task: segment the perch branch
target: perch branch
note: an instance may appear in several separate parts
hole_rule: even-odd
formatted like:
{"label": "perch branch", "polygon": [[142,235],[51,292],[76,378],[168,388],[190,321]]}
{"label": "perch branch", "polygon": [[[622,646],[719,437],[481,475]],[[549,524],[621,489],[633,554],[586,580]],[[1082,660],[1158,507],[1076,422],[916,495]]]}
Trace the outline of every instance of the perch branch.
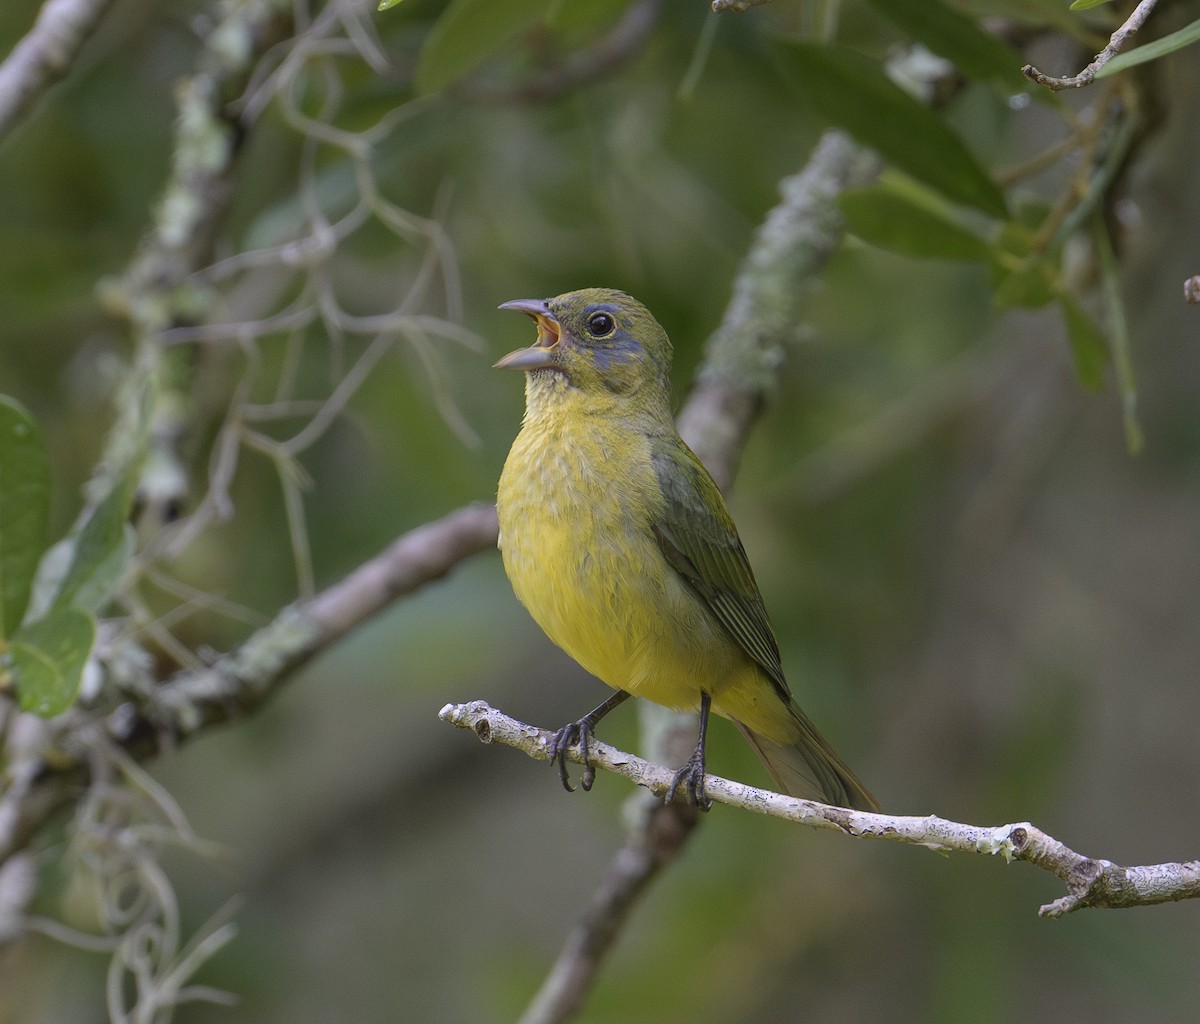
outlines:
{"label": "perch branch", "polygon": [[1046,75],[1030,64],[1021,69],[1025,77],[1054,91],[1081,88],[1092,84],[1100,70],[1121,51],[1142,26],[1156,5],[1157,0],[1141,0],[1127,19],[1112,35],[1109,42],[1090,64],[1076,75],[1062,78]]}
{"label": "perch branch", "polygon": [[[705,792],[715,802],[815,828],[835,830],[854,838],[883,839],[942,851],[1000,855],[1007,861],[1026,861],[1057,876],[1067,886],[1067,895],[1039,908],[1040,916],[1056,918],[1085,907],[1121,908],[1200,898],[1200,861],[1127,867],[1081,855],[1026,821],[990,827],[953,822],[933,816],[900,816],[852,810],[790,797],[709,775],[705,780]],[[484,743],[498,743],[518,749],[536,760],[548,761],[552,733],[515,720],[480,701],[443,706],[438,717],[455,726],[473,731]],[[670,786],[675,772],[597,741],[589,744],[590,763],[596,768],[616,774],[663,798]],[[577,748],[567,751],[568,759],[580,763]]]}

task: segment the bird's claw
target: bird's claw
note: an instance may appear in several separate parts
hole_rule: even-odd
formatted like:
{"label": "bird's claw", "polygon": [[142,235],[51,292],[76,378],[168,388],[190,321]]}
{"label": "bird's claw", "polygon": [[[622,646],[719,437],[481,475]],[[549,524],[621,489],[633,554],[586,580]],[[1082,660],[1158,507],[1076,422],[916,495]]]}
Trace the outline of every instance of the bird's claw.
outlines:
{"label": "bird's claw", "polygon": [[595,779],[595,769],[591,764],[589,758],[589,743],[594,737],[593,727],[585,718],[564,726],[552,735],[549,746],[550,762],[552,766],[557,765],[560,780],[564,788],[569,792],[574,792],[574,788],[569,780],[566,753],[570,747],[578,745],[584,768],[580,783],[584,791],[590,791]]}
{"label": "bird's claw", "polygon": [[706,795],[704,782],[705,774],[705,759],[696,752],[692,755],[675,774],[665,796],[665,803],[671,804],[681,788],[687,802],[702,811],[708,811],[713,803]]}

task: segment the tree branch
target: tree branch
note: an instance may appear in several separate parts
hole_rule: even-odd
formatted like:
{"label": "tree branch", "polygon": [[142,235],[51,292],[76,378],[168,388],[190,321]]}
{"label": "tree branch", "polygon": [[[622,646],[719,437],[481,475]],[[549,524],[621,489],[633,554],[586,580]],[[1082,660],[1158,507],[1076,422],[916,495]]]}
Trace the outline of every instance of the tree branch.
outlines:
{"label": "tree branch", "polygon": [[601,883],[584,913],[570,933],[556,962],[536,996],[519,1020],[519,1024],[554,1024],[574,1016],[582,1006],[596,974],[633,908],[655,877],[679,855],[697,821],[696,808],[680,803],[665,805],[658,802],[613,858]]}
{"label": "tree branch", "polygon": [[[898,816],[852,810],[791,797],[709,775],[705,779],[705,792],[715,802],[815,828],[835,830],[855,838],[888,840],[942,851],[998,855],[1009,861],[1025,861],[1057,876],[1067,886],[1068,894],[1040,908],[1039,916],[1055,918],[1083,908],[1123,908],[1200,898],[1200,861],[1127,867],[1081,855],[1028,822],[980,827],[930,816]],[[479,700],[466,704],[448,704],[438,713],[441,720],[475,733],[485,744],[497,743],[518,749],[535,760],[548,761],[552,733],[513,719]],[[589,745],[590,763],[596,768],[616,774],[664,798],[675,772],[597,741]],[[566,753],[574,763],[582,763],[576,747]]]}
{"label": "tree branch", "polygon": [[31,109],[37,100],[52,84],[66,75],[82,47],[92,35],[113,0],[46,0],[40,11],[30,32],[20,40],[0,67],[0,140]]}
{"label": "tree branch", "polygon": [[273,694],[299,667],[398,598],[444,576],[465,558],[495,546],[497,529],[494,506],[475,503],[411,530],[340,582],[302,604],[291,606],[233,651],[201,671],[181,673],[141,698],[128,700],[102,720],[96,721],[89,712],[80,710],[46,725],[53,733],[30,742],[28,764],[0,794],[0,864],[23,847],[56,810],[73,799],[88,780],[88,749],[95,742],[115,742],[140,760],[186,740],[209,727],[244,716]]}
{"label": "tree branch", "polygon": [[821,137],[803,169],[780,182],[781,200],[761,225],[735,279],[732,297],[719,326],[707,342],[703,364],[679,417],[679,430],[724,491],[732,481],[749,431],[777,378],[785,347],[799,336],[810,288],[842,241],[845,228],[835,200],[844,188],[865,183],[878,173],[878,160],[840,131],[830,130]]}
{"label": "tree branch", "polygon": [[1157,0],[1141,0],[1127,19],[1112,35],[1109,42],[1090,64],[1075,76],[1059,78],[1046,75],[1031,65],[1022,66],[1022,74],[1036,83],[1057,91],[1084,87],[1092,84],[1100,70],[1121,51],[1142,26],[1156,5]]}

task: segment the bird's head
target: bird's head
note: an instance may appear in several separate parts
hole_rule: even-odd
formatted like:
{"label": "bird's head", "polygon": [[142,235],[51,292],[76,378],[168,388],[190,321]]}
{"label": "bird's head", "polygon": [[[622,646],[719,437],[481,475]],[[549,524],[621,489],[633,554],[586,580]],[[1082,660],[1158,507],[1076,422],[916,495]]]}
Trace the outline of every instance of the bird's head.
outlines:
{"label": "bird's head", "polygon": [[511,352],[494,365],[498,368],[522,369],[530,375],[530,398],[542,390],[617,400],[635,399],[643,406],[669,407],[671,344],[665,332],[645,306],[627,294],[613,289],[598,288],[569,292],[547,300],[514,300],[499,307],[524,312],[536,322],[538,334],[533,346]]}

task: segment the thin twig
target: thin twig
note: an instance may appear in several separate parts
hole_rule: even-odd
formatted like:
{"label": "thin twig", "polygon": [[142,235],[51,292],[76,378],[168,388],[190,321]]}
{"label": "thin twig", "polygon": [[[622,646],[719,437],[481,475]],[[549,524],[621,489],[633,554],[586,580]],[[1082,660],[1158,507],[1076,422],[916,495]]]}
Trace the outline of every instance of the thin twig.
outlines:
{"label": "thin twig", "polygon": [[1060,78],[1046,75],[1031,65],[1022,66],[1022,73],[1029,79],[1054,91],[1081,88],[1092,84],[1100,70],[1121,51],[1142,26],[1156,5],[1157,0],[1141,0],[1129,17],[1112,35],[1109,42],[1090,64],[1076,75]]}
{"label": "thin twig", "polygon": [[[1123,908],[1200,898],[1200,861],[1127,867],[1081,855],[1026,821],[990,827],[949,821],[935,816],[900,816],[852,810],[783,795],[709,775],[705,779],[705,793],[715,802],[815,828],[833,830],[854,838],[883,839],[940,851],[1000,855],[1007,861],[1026,861],[1055,875],[1066,884],[1068,894],[1040,908],[1039,916],[1057,918],[1082,908]],[[498,743],[520,750],[535,760],[548,761],[553,733],[515,720],[480,701],[448,705],[442,708],[438,717],[454,726],[472,731],[485,743]],[[589,761],[596,768],[616,774],[663,797],[671,785],[675,770],[654,764],[595,740],[589,746]],[[576,747],[566,752],[573,762],[582,762]]]}

